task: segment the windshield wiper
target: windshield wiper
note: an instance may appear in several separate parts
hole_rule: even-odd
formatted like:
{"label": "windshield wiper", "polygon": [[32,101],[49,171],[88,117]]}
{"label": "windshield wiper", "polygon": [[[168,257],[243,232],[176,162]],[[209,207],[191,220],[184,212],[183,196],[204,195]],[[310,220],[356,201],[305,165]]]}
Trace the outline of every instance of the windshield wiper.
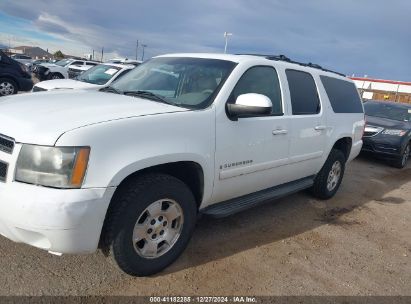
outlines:
{"label": "windshield wiper", "polygon": [[158,95],[148,91],[139,90],[137,91],[127,91],[123,92],[124,95],[140,97],[146,98],[152,100],[158,101],[163,103],[171,105],[176,105],[168,101],[162,97]]}
{"label": "windshield wiper", "polygon": [[110,86],[106,86],[108,87],[105,87],[99,90],[102,92],[108,92],[117,94],[121,94],[122,93],[118,90]]}

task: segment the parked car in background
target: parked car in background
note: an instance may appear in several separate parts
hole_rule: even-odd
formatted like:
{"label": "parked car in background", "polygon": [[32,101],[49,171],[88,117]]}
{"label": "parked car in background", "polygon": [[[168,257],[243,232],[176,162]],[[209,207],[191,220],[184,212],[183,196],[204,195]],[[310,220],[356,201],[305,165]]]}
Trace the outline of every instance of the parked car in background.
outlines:
{"label": "parked car in background", "polygon": [[324,69],[317,65],[293,62],[284,56],[261,56],[214,54],[173,54],[156,57],[136,68],[120,79],[98,91],[66,90],[6,97],[8,102],[0,103],[0,183],[0,234],[14,241],[28,244],[59,255],[94,252],[99,246],[107,251],[123,271],[131,275],[149,275],[159,272],[177,259],[186,247],[194,230],[199,212],[216,217],[228,216],[282,196],[306,189],[319,199],[329,199],[336,194],[343,179],[346,164],[357,156],[361,149],[365,122],[362,103],[354,83],[343,75]]}
{"label": "parked car in background", "polygon": [[30,70],[33,71],[35,66],[46,63],[52,63],[51,60],[47,59],[36,59],[38,60],[34,60],[30,65]]}
{"label": "parked car in background", "polygon": [[75,66],[84,66],[91,67],[99,64],[98,62],[92,61],[83,60],[69,59],[64,59],[53,63],[45,63],[38,65],[34,67],[33,72],[40,81],[52,79],[65,79],[69,78],[68,71],[70,67]]}
{"label": "parked car in background", "polygon": [[114,58],[107,61],[105,62],[108,63],[125,64],[131,64],[135,66],[142,64],[142,61],[138,60],[136,60],[125,58]]}
{"label": "parked car in background", "polygon": [[364,103],[364,108],[367,122],[363,138],[363,146],[362,151],[366,152],[370,152],[379,157],[390,161],[396,168],[404,168],[407,164],[411,151],[411,105],[391,102],[373,101],[368,101]]}
{"label": "parked car in background", "polygon": [[126,74],[136,66],[132,65],[110,64],[106,63],[92,67],[83,73],[79,75],[74,79],[59,79],[44,81],[37,83],[33,88],[32,92],[46,91],[60,89],[98,89],[111,84],[114,81],[120,78]]}
{"label": "parked car in background", "polygon": [[0,96],[4,96],[8,95],[17,94],[18,91],[29,91],[33,88],[33,83],[30,72],[27,66],[9,57],[0,50]]}
{"label": "parked car in background", "polygon": [[13,54],[15,55],[11,55],[11,58],[15,60],[28,66],[30,66],[34,60],[29,56],[22,54]]}

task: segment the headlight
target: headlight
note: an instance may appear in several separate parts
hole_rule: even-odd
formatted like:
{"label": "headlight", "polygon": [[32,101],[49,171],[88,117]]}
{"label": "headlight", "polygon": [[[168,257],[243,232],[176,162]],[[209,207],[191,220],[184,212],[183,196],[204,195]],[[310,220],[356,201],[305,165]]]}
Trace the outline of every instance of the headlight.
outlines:
{"label": "headlight", "polygon": [[389,135],[398,136],[402,136],[406,134],[407,132],[406,130],[394,129],[385,129],[382,133],[382,134]]}
{"label": "headlight", "polygon": [[39,185],[60,188],[80,188],[83,182],[87,167],[90,149],[89,147],[50,147],[30,145],[23,145],[18,158],[16,167],[15,180],[22,182]]}

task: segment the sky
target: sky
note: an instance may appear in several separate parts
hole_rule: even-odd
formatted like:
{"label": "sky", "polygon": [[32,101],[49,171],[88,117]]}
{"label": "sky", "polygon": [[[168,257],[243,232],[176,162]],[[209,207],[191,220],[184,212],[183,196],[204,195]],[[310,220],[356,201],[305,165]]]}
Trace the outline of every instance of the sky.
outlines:
{"label": "sky", "polygon": [[305,62],[312,62],[348,75],[363,76],[395,80],[411,81],[411,0],[256,0],[252,1],[242,0],[102,0],[31,0],[29,5],[26,1],[0,0],[0,46],[36,45],[51,51],[61,50],[65,53],[81,56],[92,53],[93,48],[98,55],[104,46],[105,59],[117,56],[135,58],[137,40],[139,41],[138,56],[141,60],[142,52],[141,44],[145,44],[145,59],[164,53],[189,52],[224,52],[224,31],[232,33],[228,43],[228,53],[284,54],[294,60]]}

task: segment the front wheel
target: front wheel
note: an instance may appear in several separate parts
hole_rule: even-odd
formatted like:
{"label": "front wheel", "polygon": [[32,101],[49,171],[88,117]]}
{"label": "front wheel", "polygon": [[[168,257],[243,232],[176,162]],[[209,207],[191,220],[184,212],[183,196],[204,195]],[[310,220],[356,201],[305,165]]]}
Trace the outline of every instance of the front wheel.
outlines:
{"label": "front wheel", "polygon": [[64,79],[64,76],[59,73],[52,73],[50,76],[51,81],[52,80],[59,79]]}
{"label": "front wheel", "polygon": [[194,229],[197,213],[196,203],[193,195],[189,188],[181,181],[171,176],[162,174],[142,176],[128,182],[119,189],[110,207],[105,224],[104,234],[106,243],[110,249],[110,253],[121,270],[133,276],[145,276],[157,273],[165,268],[178,258],[187,245]]}
{"label": "front wheel", "polygon": [[404,150],[401,156],[398,160],[394,161],[393,166],[397,168],[401,169],[405,167],[406,167],[407,163],[408,162],[411,151],[410,143],[409,145],[408,143]]}
{"label": "front wheel", "polygon": [[311,188],[311,192],[316,198],[323,199],[329,199],[335,195],[339,188],[342,181],[345,169],[345,165],[346,161],[344,154],[339,150],[333,149],[327,159],[324,165],[320,171],[315,178],[313,187]]}

